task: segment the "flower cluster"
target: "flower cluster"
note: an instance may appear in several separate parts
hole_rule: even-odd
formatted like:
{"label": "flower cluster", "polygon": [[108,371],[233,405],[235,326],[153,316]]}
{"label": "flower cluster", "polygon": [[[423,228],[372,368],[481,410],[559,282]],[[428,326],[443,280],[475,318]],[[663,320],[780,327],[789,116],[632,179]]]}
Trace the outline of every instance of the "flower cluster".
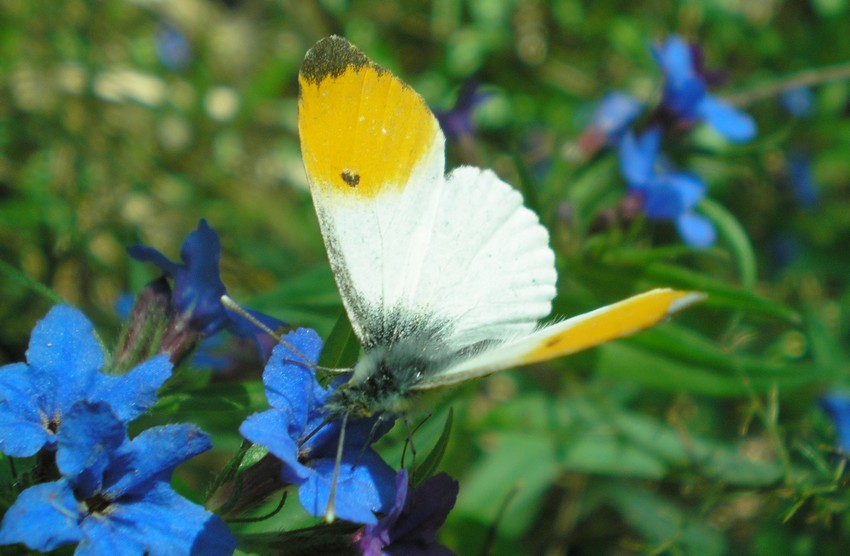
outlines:
{"label": "flower cluster", "polygon": [[37,455],[36,484],[23,490],[4,516],[0,530],[0,544],[24,543],[31,549],[43,551],[78,542],[78,554],[104,553],[120,547],[125,553],[188,554],[197,549],[209,554],[230,554],[236,546],[235,540],[220,518],[177,494],[168,484],[175,466],[212,447],[208,437],[194,425],[173,425],[147,429],[131,441],[127,435],[127,423],[145,412],[156,400],[156,391],[171,374],[171,365],[166,356],[157,356],[121,376],[103,375],[104,356],[90,323],[77,309],[58,305],[34,329],[27,354],[27,363],[13,364],[0,368],[0,450],[8,456],[21,457]]}
{"label": "flower cluster", "polygon": [[[295,487],[302,506],[315,517],[337,518],[362,527],[352,536],[353,527],[327,533],[328,546],[342,545],[365,554],[406,554],[412,546],[421,554],[450,554],[436,540],[436,533],[454,503],[458,485],[445,475],[435,475],[409,497],[406,471],[398,475],[370,446],[391,428],[394,420],[386,415],[368,419],[342,418],[326,409],[326,403],[346,377],[324,386],[316,378],[316,365],[323,343],[315,331],[303,327],[287,334],[278,342],[253,321],[277,331],[284,325],[272,317],[249,311],[250,320],[230,311],[220,302],[225,289],[218,272],[220,245],[217,233],[203,220],[183,243],[180,265],[147,246],[136,246],[128,250],[135,258],[155,263],[166,275],[143,288],[132,307],[122,312],[129,321],[112,357],[105,354],[92,325],[80,311],[67,306],[56,306],[34,327],[25,362],[0,367],[0,452],[11,458],[29,458],[17,498],[5,512],[0,527],[0,545],[24,544],[31,550],[48,551],[76,544],[75,554],[116,552],[136,554],[232,554],[238,542],[220,516],[180,495],[170,486],[176,466],[212,448],[211,439],[194,424],[155,426],[130,437],[127,425],[152,409],[158,400],[157,392],[172,376],[173,364],[201,340],[212,342],[223,329],[250,340],[269,353],[263,375],[266,397],[272,409],[249,416],[238,429],[243,437],[269,454],[233,475],[225,469],[209,497],[209,505],[228,517],[242,514],[280,488]],[[195,357],[195,366],[211,359]],[[164,338],[157,349],[151,338]]]}
{"label": "flower cluster", "polygon": [[694,247],[708,247],[716,241],[716,232],[710,220],[697,214],[695,210],[706,191],[706,186],[697,175],[676,170],[661,151],[663,137],[668,134],[681,134],[703,121],[730,142],[750,141],[756,134],[756,125],[750,116],[710,93],[707,87],[718,79],[704,68],[701,50],[676,35],[662,44],[652,46],[652,53],[663,74],[664,82],[659,106],[641,121],[641,131],[634,131],[629,127],[638,120],[644,105],[639,100],[625,92],[615,91],[605,96],[598,106],[589,125],[578,141],[579,148],[589,155],[605,145],[617,148],[622,173],[629,189],[630,196],[639,200],[648,220],[673,222],[683,240]]}

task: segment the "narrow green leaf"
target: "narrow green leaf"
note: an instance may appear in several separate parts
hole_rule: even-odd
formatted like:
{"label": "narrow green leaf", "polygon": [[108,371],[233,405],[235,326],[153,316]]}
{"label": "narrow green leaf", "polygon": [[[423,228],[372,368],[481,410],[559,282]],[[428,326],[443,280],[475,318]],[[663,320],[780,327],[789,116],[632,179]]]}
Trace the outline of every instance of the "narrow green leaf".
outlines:
{"label": "narrow green leaf", "polygon": [[433,448],[424,459],[421,464],[416,467],[413,475],[415,479],[414,487],[416,487],[435,473],[445,453],[452,427],[453,421],[453,409],[450,408],[442,431]]}
{"label": "narrow green leaf", "polygon": [[[547,435],[522,432],[506,434],[498,434],[497,447],[478,463],[474,469],[463,478],[463,485],[454,512],[456,519],[467,515],[474,519],[495,519],[501,501],[513,495],[512,503],[506,509],[499,533],[512,538],[523,533],[539,513],[541,505],[541,498],[554,482],[558,470],[551,438]],[[516,484],[520,488],[513,494]]]}
{"label": "narrow green leaf", "polygon": [[333,369],[351,368],[357,361],[360,351],[360,344],[352,328],[346,312],[343,310],[326,341],[319,360],[319,366]]}
{"label": "narrow green leaf", "polygon": [[705,518],[695,515],[692,509],[680,507],[643,488],[617,482],[603,487],[602,493],[619,512],[624,520],[646,537],[653,545],[667,547],[664,553],[681,554],[698,554],[708,556],[726,554],[725,539],[721,530],[710,525]]}
{"label": "narrow green leaf", "polygon": [[32,279],[18,269],[1,260],[0,261],[0,276],[4,276],[18,283],[24,287],[46,298],[55,304],[61,304],[66,302],[59,295],[39,282]]}
{"label": "narrow green leaf", "polygon": [[529,170],[522,158],[517,149],[515,149],[513,158],[519,177],[519,184],[521,188],[526,206],[541,216],[541,207],[537,190],[537,186],[535,178]]}
{"label": "narrow green leaf", "polygon": [[719,203],[709,198],[704,198],[698,207],[717,227],[720,236],[729,246],[739,267],[742,287],[747,290],[752,290],[757,280],[757,263],[753,248],[745,230],[735,216]]}
{"label": "narrow green leaf", "polygon": [[654,284],[662,284],[673,287],[697,290],[707,293],[709,297],[704,303],[711,306],[727,308],[744,312],[758,313],[782,319],[798,325],[801,321],[799,313],[781,303],[764,298],[746,290],[730,286],[723,282],[697,272],[668,264],[656,263],[646,267],[643,271],[643,277],[650,280]]}

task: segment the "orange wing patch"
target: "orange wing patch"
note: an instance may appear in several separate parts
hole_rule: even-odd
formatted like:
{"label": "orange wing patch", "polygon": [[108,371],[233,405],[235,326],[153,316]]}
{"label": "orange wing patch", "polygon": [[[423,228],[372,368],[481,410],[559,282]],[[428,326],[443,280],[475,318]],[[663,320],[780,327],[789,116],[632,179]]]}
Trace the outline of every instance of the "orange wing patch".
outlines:
{"label": "orange wing patch", "polygon": [[299,124],[303,159],[311,186],[331,188],[336,192],[363,197],[372,197],[389,187],[403,189],[417,164],[428,151],[439,131],[439,125],[422,97],[388,71],[372,62],[358,49],[340,37],[333,36],[319,41],[307,54],[300,73]]}
{"label": "orange wing patch", "polygon": [[523,356],[520,365],[524,365],[547,360],[577,352],[601,344],[610,340],[626,336],[649,327],[666,318],[678,310],[704,298],[704,295],[668,289],[656,289],[588,313],[584,318],[560,332],[545,339],[535,348]]}

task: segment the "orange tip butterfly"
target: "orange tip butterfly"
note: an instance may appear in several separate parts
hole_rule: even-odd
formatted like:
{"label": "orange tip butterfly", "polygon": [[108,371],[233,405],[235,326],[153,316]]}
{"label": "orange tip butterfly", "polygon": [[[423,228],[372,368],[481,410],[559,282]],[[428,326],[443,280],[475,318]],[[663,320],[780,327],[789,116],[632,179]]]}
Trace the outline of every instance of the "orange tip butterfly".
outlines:
{"label": "orange tip butterfly", "polygon": [[403,410],[416,394],[569,354],[642,330],[705,297],[701,293],[656,289],[554,324],[539,326],[538,321],[549,314],[556,291],[555,260],[547,231],[534,212],[525,207],[520,193],[489,170],[463,166],[445,174],[445,138],[433,113],[414,90],[341,37],[334,36],[321,40],[307,53],[300,72],[299,127],[304,165],[330,263],[352,327],[364,350],[349,381],[330,398],[327,408],[332,415],[359,417]]}

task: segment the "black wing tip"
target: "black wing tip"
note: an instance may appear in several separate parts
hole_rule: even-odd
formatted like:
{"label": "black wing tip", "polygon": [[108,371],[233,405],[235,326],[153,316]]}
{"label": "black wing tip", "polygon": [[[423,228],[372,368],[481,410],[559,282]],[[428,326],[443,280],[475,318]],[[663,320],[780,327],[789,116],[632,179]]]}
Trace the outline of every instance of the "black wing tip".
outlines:
{"label": "black wing tip", "polygon": [[363,52],[344,38],[337,35],[333,35],[320,40],[307,52],[300,72],[304,79],[309,82],[318,83],[328,77],[338,77],[349,67],[356,69],[370,65],[375,66]]}

